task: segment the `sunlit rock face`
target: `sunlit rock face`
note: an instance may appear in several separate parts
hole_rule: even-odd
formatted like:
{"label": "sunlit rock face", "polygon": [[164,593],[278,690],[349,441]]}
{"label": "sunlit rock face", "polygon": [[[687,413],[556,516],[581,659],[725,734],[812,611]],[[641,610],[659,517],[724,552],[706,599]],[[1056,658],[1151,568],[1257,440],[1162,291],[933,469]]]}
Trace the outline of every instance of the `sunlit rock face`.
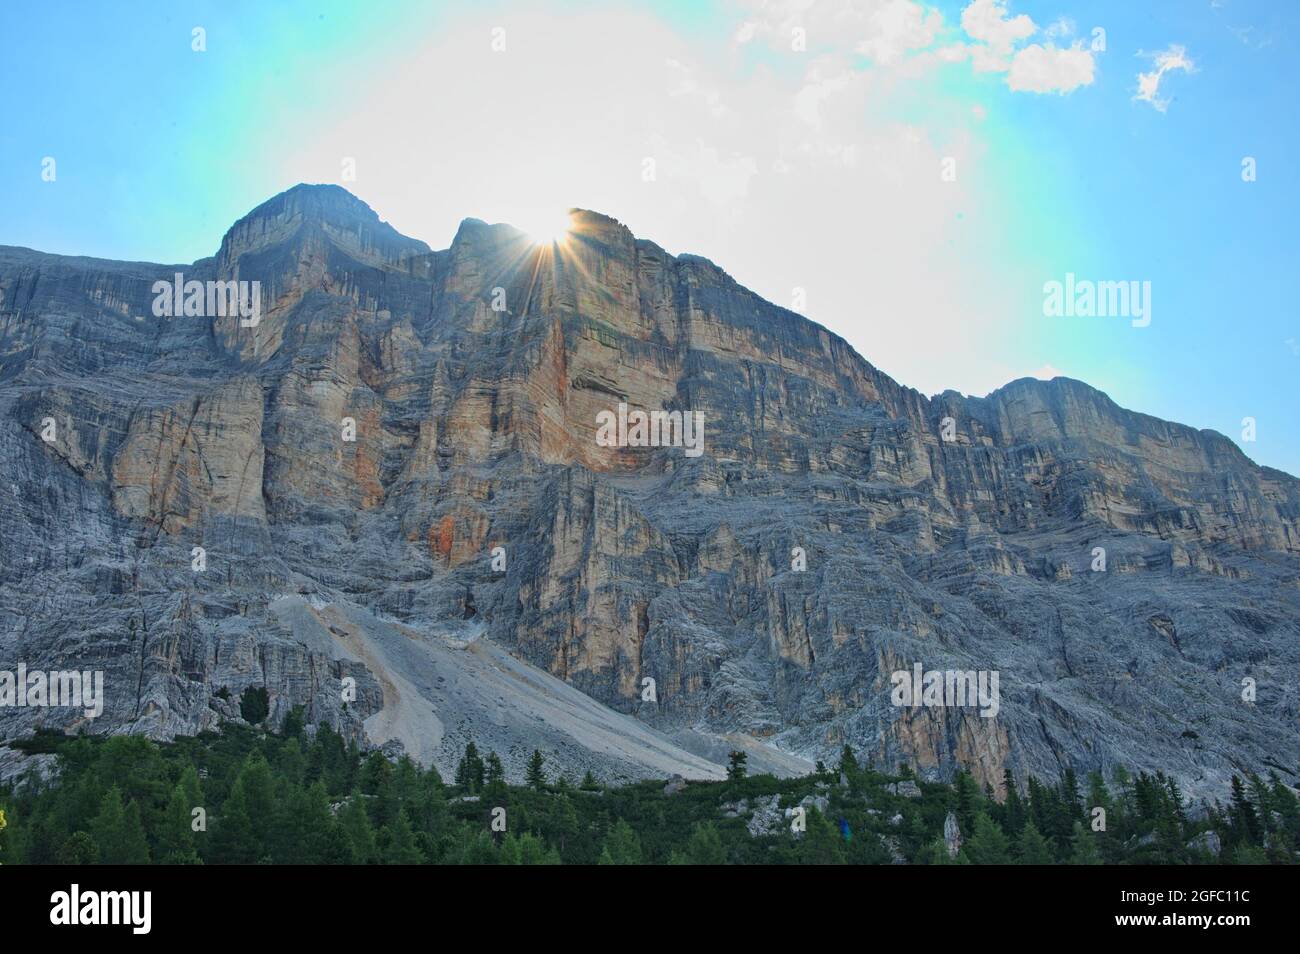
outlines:
{"label": "sunlit rock face", "polygon": [[[466,739],[489,740],[516,772],[537,745],[566,767],[617,776],[713,773],[719,735],[755,748],[757,763],[790,772],[847,744],[877,764],[943,777],[962,765],[997,789],[1003,777],[1124,765],[1173,774],[1189,792],[1219,794],[1234,769],[1300,771],[1300,481],[1250,462],[1227,438],[1127,411],[1081,382],[1020,380],[978,400],[949,392],[929,399],[880,373],[831,332],[748,292],[708,260],[669,254],[608,217],[579,211],[561,243],[538,245],[514,229],[467,219],[445,252],[401,236],[342,188],[301,185],[265,203],[231,228],[215,257],[188,265],[106,262],[0,247],[0,669],[104,669],[105,713],[92,723],[69,708],[0,708],[0,735],[12,737],[39,725],[172,736],[237,718],[243,689],[266,685],[277,721],[293,707],[375,743],[393,742],[447,769]],[[1000,704],[991,718],[972,706],[893,705],[891,675],[922,668],[999,673]],[[262,312],[251,327],[237,315],[156,317],[155,282],[258,281]],[[616,414],[641,410],[700,415],[701,450],[600,440],[602,414]]]}

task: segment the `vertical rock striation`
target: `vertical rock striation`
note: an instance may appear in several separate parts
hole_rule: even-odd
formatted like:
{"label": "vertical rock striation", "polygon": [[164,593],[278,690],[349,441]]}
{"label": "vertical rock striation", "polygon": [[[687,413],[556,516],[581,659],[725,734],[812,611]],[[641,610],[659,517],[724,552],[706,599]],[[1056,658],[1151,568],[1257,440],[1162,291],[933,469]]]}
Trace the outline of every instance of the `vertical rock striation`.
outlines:
{"label": "vertical rock striation", "polygon": [[[1082,382],[1017,380],[985,397],[925,396],[892,382],[828,330],[760,299],[703,258],[671,255],[605,216],[578,210],[565,243],[538,247],[513,228],[466,220],[445,252],[401,236],[342,188],[298,185],[234,224],[215,257],[186,266],[109,262],[0,247],[0,665],[106,670],[109,698],[94,731],[193,732],[235,717],[245,688],[266,685],[278,720],[294,705],[355,735],[399,740],[444,764],[453,743],[518,724],[508,697],[471,701],[478,676],[464,675],[454,693],[392,643],[394,627],[444,661],[482,640],[700,753],[728,734],[810,759],[832,757],[845,742],[876,763],[943,777],[962,765],[996,789],[1004,776],[1126,765],[1173,774],[1190,791],[1220,791],[1234,769],[1300,770],[1300,481],[1252,463],[1226,438],[1125,410]],[[1001,705],[992,719],[969,707],[893,706],[890,675],[919,663],[926,669],[999,672]],[[260,282],[261,317],[154,317],[152,285],[180,273],[188,280]],[[597,416],[619,407],[703,415],[705,448],[601,446]],[[565,764],[657,773],[690,757],[616,753],[574,723],[554,745]],[[0,709],[0,736],[86,723],[67,709]],[[358,696],[345,705],[338,684],[354,677]],[[1242,679],[1255,680],[1255,702],[1242,701]]]}

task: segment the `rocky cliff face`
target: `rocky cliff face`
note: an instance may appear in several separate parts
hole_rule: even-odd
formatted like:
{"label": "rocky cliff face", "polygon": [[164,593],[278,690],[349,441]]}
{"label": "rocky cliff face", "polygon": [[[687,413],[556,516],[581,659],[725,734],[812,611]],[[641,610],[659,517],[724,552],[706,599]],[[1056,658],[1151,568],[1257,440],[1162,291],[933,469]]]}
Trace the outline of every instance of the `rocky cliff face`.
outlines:
{"label": "rocky cliff face", "polygon": [[[830,331],[758,298],[705,259],[669,254],[598,213],[578,212],[563,244],[538,247],[512,228],[467,220],[445,252],[399,235],[342,188],[299,185],[233,225],[214,258],[183,266],[78,259],[0,248],[0,669],[105,669],[108,698],[93,731],[192,732],[235,717],[245,688],[267,686],[275,720],[296,705],[350,733],[401,744],[446,769],[466,738],[494,738],[514,767],[539,743],[565,764],[611,774],[708,773],[728,747],[750,747],[753,764],[791,772],[848,744],[877,763],[945,776],[960,764],[998,789],[1005,767],[1018,776],[1122,764],[1172,773],[1191,791],[1219,792],[1232,770],[1275,765],[1294,783],[1300,768],[1300,480],[1251,463],[1227,438],[1126,411],[1082,382],[1019,380],[980,400],[948,392],[930,399],[885,377]],[[972,707],[892,705],[891,673],[922,668],[999,673],[1000,705],[992,718]],[[262,312],[252,327],[235,314],[155,317],[154,282],[258,281]],[[620,407],[702,415],[703,454],[674,447],[604,446],[598,423]],[[87,723],[70,709],[0,708],[0,736]],[[564,697],[574,709],[562,719],[538,700]]]}

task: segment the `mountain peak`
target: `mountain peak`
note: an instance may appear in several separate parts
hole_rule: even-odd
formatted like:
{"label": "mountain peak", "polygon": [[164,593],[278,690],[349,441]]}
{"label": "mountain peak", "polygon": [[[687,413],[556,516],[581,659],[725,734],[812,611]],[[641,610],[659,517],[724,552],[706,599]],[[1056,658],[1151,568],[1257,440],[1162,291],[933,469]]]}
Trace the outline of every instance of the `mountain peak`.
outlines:
{"label": "mountain peak", "polygon": [[406,237],[380,218],[369,205],[346,189],[338,185],[300,183],[261,203],[231,226],[223,238],[218,256],[220,267],[230,268],[240,256],[286,243],[300,244],[311,238],[325,235],[355,251],[393,261],[430,252],[426,243]]}
{"label": "mountain peak", "polygon": [[287,213],[295,213],[310,218],[334,221],[349,219],[362,222],[381,223],[379,217],[367,203],[343,187],[326,183],[299,183],[264,201],[235,223],[232,229],[249,220],[273,218]]}
{"label": "mountain peak", "polygon": [[[636,240],[629,228],[614,217],[595,211],[574,207],[567,210],[571,236],[600,241],[606,244],[623,244],[630,247]],[[453,247],[469,239],[485,235],[490,241],[511,242],[521,239],[533,240],[527,229],[511,222],[490,223],[477,217],[465,217],[460,223],[452,243]]]}

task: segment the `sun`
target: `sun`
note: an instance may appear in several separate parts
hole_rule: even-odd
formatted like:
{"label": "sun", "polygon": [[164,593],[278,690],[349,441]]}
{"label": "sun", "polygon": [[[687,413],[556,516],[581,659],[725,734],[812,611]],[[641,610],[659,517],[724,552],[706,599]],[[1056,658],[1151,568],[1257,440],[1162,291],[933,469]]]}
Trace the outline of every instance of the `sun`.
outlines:
{"label": "sun", "polygon": [[569,211],[557,214],[535,215],[524,221],[521,226],[534,244],[541,246],[564,244],[572,230],[572,219]]}

